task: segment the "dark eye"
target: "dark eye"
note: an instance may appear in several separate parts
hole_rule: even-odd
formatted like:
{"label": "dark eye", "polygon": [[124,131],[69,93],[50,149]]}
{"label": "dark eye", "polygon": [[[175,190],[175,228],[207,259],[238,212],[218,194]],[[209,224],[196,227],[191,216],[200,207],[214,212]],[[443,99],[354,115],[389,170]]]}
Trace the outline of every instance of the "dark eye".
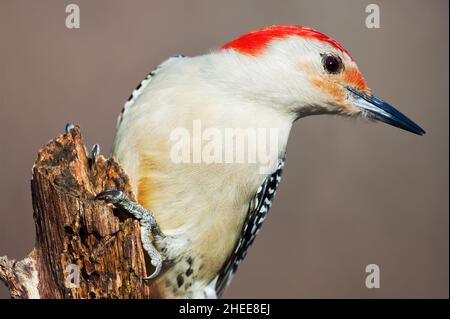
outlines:
{"label": "dark eye", "polygon": [[322,61],[324,69],[329,73],[330,73],[334,74],[339,73],[342,68],[342,62],[340,58],[332,55],[323,55],[323,57]]}

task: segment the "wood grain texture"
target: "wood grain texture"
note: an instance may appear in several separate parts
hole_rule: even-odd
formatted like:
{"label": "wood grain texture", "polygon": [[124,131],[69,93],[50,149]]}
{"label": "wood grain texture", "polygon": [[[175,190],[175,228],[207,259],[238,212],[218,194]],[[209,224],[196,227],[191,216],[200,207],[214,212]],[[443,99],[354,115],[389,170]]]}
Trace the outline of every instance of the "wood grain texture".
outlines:
{"label": "wood grain texture", "polygon": [[[113,160],[99,156],[94,163],[89,159],[82,141],[80,130],[77,126],[68,133],[49,142],[46,147],[39,151],[37,160],[33,168],[31,186],[36,236],[35,248],[26,259],[18,262],[0,257],[0,279],[4,281],[10,290],[11,298],[151,298],[150,284],[142,279],[147,273],[144,253],[141,245],[139,223],[125,212],[114,209],[94,199],[96,194],[106,189],[116,189],[124,191],[130,198],[134,199],[128,177],[122,168]],[[76,265],[79,270],[79,287],[66,283],[69,273],[64,272],[69,264]]]}

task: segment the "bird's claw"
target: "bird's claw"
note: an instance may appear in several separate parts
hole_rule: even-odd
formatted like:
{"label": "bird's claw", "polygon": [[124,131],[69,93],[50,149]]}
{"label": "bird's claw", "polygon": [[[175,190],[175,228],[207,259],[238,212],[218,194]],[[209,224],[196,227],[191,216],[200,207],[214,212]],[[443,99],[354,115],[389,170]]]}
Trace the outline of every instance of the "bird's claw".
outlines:
{"label": "bird's claw", "polygon": [[69,134],[71,130],[75,128],[75,125],[73,123],[69,122],[65,125],[65,133],[68,134]]}
{"label": "bird's claw", "polygon": [[98,157],[100,153],[100,148],[99,144],[94,144],[91,151],[90,156],[91,159],[94,159]]}
{"label": "bird's claw", "polygon": [[89,164],[92,168],[92,166],[95,162],[97,158],[100,154],[100,148],[99,144],[94,144],[91,150],[89,157]]}
{"label": "bird's claw", "polygon": [[125,197],[124,193],[122,191],[111,189],[103,191],[96,195],[95,199],[97,200],[101,200],[109,204],[115,204],[113,205],[120,203]]}
{"label": "bird's claw", "polygon": [[155,278],[160,274],[162,267],[164,258],[154,245],[151,239],[153,237],[163,238],[165,235],[162,233],[151,212],[147,210],[139,204],[132,201],[121,191],[113,189],[108,189],[97,194],[95,198],[97,200],[101,200],[109,204],[113,204],[117,207],[124,209],[135,217],[139,222],[141,226],[141,241],[144,249],[150,258],[152,264],[155,268],[155,270],[150,276],[142,278],[146,280]]}
{"label": "bird's claw", "polygon": [[[90,154],[88,158],[89,160],[89,165],[92,166],[95,162],[97,158],[100,154],[100,148],[99,144],[94,144],[91,150]],[[71,130],[75,128],[75,126],[73,123],[69,122],[65,124],[65,134],[69,134],[71,131]]]}
{"label": "bird's claw", "polygon": [[151,264],[156,267],[155,268],[154,272],[149,276],[145,277],[143,277],[144,280],[148,280],[156,278],[160,273],[162,268],[163,260],[162,262],[162,257],[163,256],[159,255],[159,258],[154,258],[157,256],[152,256],[151,259]]}

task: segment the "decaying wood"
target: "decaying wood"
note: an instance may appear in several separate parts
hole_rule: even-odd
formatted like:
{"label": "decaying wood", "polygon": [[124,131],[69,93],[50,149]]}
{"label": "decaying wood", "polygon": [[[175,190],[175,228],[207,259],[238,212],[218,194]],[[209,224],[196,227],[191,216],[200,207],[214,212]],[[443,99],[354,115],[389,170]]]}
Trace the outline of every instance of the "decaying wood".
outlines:
{"label": "decaying wood", "polygon": [[113,209],[94,199],[96,194],[106,189],[118,189],[124,191],[130,198],[134,198],[131,189],[128,177],[120,166],[113,160],[99,156],[94,163],[89,159],[82,141],[79,128],[74,128],[70,132],[51,141],[46,147],[39,151],[38,157],[32,171],[31,189],[36,230],[36,242],[34,250],[22,261],[9,260],[5,257],[0,257],[0,280],[4,281],[9,289],[12,298],[149,298],[151,290],[149,284],[143,279],[147,274],[143,250],[141,244],[139,223],[126,213]]}

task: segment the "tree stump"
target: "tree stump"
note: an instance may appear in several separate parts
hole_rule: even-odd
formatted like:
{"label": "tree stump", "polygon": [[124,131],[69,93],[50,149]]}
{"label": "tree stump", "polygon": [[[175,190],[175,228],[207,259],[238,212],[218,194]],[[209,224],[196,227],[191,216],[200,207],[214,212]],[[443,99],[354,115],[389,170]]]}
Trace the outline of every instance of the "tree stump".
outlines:
{"label": "tree stump", "polygon": [[46,147],[39,151],[37,160],[33,167],[31,185],[33,207],[36,230],[36,242],[33,251],[24,259],[20,261],[10,260],[6,257],[0,257],[0,279],[6,283],[12,298],[151,298],[151,285],[143,279],[147,273],[144,253],[140,239],[140,227],[138,222],[125,212],[115,209],[95,200],[95,195],[106,189],[116,189],[124,191],[130,198],[134,199],[131,189],[129,178],[121,167],[112,159],[107,159],[100,155],[94,162],[87,156],[79,128],[77,126],[68,133],[50,141]]}

